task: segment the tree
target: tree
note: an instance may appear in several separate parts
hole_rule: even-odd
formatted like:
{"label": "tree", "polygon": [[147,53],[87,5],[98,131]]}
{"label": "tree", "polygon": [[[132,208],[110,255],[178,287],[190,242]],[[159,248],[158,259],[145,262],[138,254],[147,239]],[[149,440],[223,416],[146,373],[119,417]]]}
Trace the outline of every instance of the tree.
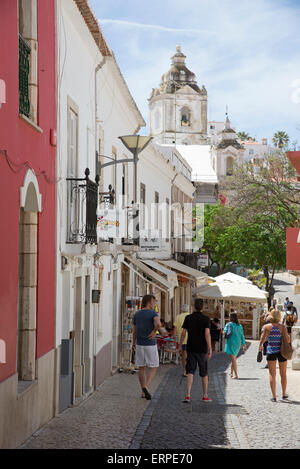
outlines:
{"label": "tree", "polygon": [[243,131],[241,131],[237,133],[238,138],[243,141],[247,141],[251,139],[249,138],[251,138],[249,134]]}
{"label": "tree", "polygon": [[272,287],[275,271],[285,266],[286,258],[286,241],[285,226],[279,223],[276,215],[271,216],[257,213],[250,223],[241,215],[236,223],[226,229],[226,235],[230,241],[229,251],[232,251],[234,258],[238,263],[248,267],[257,266],[264,271],[266,279],[265,287],[266,291],[270,291]]}
{"label": "tree", "polygon": [[273,138],[272,140],[276,148],[280,148],[281,149],[286,146],[288,145],[290,139],[289,138],[288,134],[284,131],[279,131],[275,133]]}
{"label": "tree", "polygon": [[204,242],[202,248],[202,252],[207,253],[210,261],[210,266],[215,263],[218,267],[218,273],[222,273],[231,263],[233,254],[232,249],[234,247],[229,248],[229,243],[226,244],[226,249],[223,245],[225,238],[226,229],[232,222],[233,216],[232,209],[225,207],[220,203],[213,205],[205,204],[204,221]]}
{"label": "tree", "polygon": [[220,187],[220,191],[226,195],[229,205],[242,211],[248,219],[250,223],[257,212],[267,216],[271,216],[276,215],[280,224],[286,226],[298,226],[300,202],[300,189],[297,179],[297,173],[295,169],[291,164],[285,153],[279,150],[274,153],[260,160],[255,164],[248,162],[234,167],[234,172],[232,176],[221,181]]}

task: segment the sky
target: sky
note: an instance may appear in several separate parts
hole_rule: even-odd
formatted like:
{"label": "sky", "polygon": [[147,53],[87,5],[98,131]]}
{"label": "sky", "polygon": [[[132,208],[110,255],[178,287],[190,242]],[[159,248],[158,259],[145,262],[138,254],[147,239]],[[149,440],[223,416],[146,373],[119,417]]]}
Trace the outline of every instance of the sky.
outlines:
{"label": "sky", "polygon": [[100,24],[109,46],[113,51],[131,92],[144,118],[148,122],[148,99],[152,89],[159,86],[162,74],[168,71],[171,62],[170,57],[176,52],[176,45],[180,45],[185,55],[187,67],[196,74],[198,85],[205,85],[208,92],[208,120],[224,121],[227,105],[232,126],[239,131],[245,131],[258,140],[265,137],[271,140],[275,132],[283,130],[289,134],[291,142],[297,140],[300,146],[300,0],[112,0],[90,0],[91,5]]}

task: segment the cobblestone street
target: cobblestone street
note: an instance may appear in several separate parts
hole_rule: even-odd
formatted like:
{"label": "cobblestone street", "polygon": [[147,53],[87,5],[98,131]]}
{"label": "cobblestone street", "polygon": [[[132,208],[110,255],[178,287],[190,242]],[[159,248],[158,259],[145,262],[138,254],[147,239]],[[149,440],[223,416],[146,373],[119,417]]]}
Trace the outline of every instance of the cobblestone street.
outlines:
{"label": "cobblestone street", "polygon": [[249,340],[247,354],[241,354],[238,360],[239,380],[232,380],[229,375],[229,361],[226,355],[221,353],[214,356],[210,362],[209,396],[213,399],[213,403],[201,403],[201,389],[199,375],[195,376],[191,405],[182,403],[185,393],[186,380],[181,377],[181,368],[167,365],[161,366],[153,386],[152,392],[156,391],[151,402],[139,398],[138,377],[128,374],[117,374],[109,379],[87,400],[77,407],[71,408],[45,426],[24,444],[23,448],[118,448],[173,449],[220,448],[279,448],[300,448],[299,420],[300,416],[300,399],[291,392],[289,402],[282,402],[279,383],[277,389],[278,403],[270,402],[271,395],[268,382],[268,370],[264,368],[265,361],[259,364],[256,361],[258,342]]}

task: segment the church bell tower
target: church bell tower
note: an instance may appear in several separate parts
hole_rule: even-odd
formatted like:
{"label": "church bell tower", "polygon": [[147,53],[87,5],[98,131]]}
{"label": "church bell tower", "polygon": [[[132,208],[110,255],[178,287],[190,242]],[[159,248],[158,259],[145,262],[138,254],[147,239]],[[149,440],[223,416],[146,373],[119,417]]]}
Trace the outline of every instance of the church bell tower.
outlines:
{"label": "church bell tower", "polygon": [[153,89],[149,99],[150,121],[150,135],[153,136],[156,143],[172,145],[193,145],[208,144],[207,129],[207,92],[204,84],[201,89],[197,84],[195,74],[186,67],[185,61],[186,57],[182,52],[180,46],[177,46],[176,52],[171,59],[172,61],[171,67],[167,73],[162,76],[159,88]]}

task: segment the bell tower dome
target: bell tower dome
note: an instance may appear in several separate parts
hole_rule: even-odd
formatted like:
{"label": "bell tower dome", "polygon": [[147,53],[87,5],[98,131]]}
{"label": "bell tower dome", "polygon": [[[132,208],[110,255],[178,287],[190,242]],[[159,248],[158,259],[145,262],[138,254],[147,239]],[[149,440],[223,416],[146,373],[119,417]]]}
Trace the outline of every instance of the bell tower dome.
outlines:
{"label": "bell tower dome", "polygon": [[182,51],[180,46],[176,46],[176,52],[171,58],[171,66],[167,73],[162,74],[160,88],[154,88],[149,99],[150,121],[150,133],[154,138],[157,143],[173,145],[186,144],[207,144],[207,92],[204,84],[201,89],[197,83],[195,74],[187,68],[185,61],[186,57]]}

